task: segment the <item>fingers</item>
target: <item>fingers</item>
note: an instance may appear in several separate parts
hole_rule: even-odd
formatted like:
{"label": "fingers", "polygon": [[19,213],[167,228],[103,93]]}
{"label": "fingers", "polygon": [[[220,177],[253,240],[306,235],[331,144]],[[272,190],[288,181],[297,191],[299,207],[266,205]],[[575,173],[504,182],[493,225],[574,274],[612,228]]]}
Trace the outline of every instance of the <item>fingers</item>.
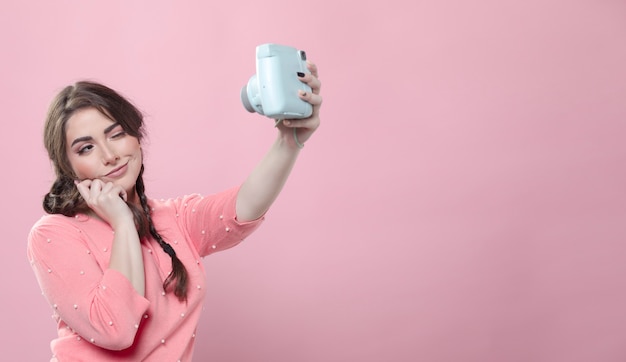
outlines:
{"label": "fingers", "polygon": [[317,78],[311,74],[306,74],[302,77],[299,77],[301,81],[308,85],[310,87],[311,87],[313,93],[315,94],[319,94],[321,87],[321,83],[318,78]]}
{"label": "fingers", "polygon": [[110,198],[114,199],[117,197],[121,197],[125,202],[126,200],[126,192],[121,186],[115,185],[115,184],[111,182],[103,183],[102,181],[98,180],[103,185],[100,192],[100,195],[105,195]]}
{"label": "fingers", "polygon": [[303,100],[313,105],[313,112],[312,117],[314,118],[318,116],[320,107],[323,99],[320,95],[321,83],[318,77],[318,71],[317,66],[313,63],[307,61],[307,67],[311,73],[298,78],[310,87],[311,87],[312,92],[299,91],[299,97]]}
{"label": "fingers", "polygon": [[310,117],[311,118],[301,119],[287,119],[282,121],[283,125],[289,128],[301,128],[316,129],[319,125],[319,119]]}
{"label": "fingers", "polygon": [[303,100],[313,105],[314,106],[318,106],[322,104],[323,99],[319,94],[306,92],[305,92],[301,90],[299,92],[299,97]]}
{"label": "fingers", "polygon": [[[300,99],[311,104],[313,109],[310,117],[303,119],[289,119],[277,122],[277,126],[285,136],[290,137],[287,139],[293,139],[298,148],[302,148],[302,145],[307,141],[320,125],[320,121],[319,112],[323,99],[320,94],[321,83],[318,77],[318,70],[316,65],[307,60],[307,67],[310,73],[299,77],[300,81],[306,84],[311,88],[311,92],[300,90],[298,95]],[[285,131],[290,130],[290,132]]]}
{"label": "fingers", "polygon": [[304,77],[299,77],[300,81],[304,83],[310,87],[313,94],[319,94],[322,87],[322,83],[316,78],[311,74],[305,74]]}
{"label": "fingers", "polygon": [[104,182],[98,179],[90,180],[89,178],[81,181],[75,181],[76,186],[83,199],[90,205],[96,205],[102,202],[107,198],[113,196],[120,197],[125,201],[127,201],[127,192],[120,186],[118,186],[111,182],[104,183]]}
{"label": "fingers", "polygon": [[92,181],[92,180],[87,179],[85,180],[80,181],[75,179],[74,183],[76,184],[77,189],[83,198],[83,199],[87,200],[89,198],[90,192],[90,188]]}
{"label": "fingers", "polygon": [[312,90],[313,94],[319,94],[321,87],[321,83],[318,77],[317,67],[312,63],[307,62],[307,67],[311,73],[303,76],[299,77],[301,81],[307,84]]}
{"label": "fingers", "polygon": [[318,71],[317,66],[313,63],[307,60],[307,67],[313,76],[317,78],[318,76]]}

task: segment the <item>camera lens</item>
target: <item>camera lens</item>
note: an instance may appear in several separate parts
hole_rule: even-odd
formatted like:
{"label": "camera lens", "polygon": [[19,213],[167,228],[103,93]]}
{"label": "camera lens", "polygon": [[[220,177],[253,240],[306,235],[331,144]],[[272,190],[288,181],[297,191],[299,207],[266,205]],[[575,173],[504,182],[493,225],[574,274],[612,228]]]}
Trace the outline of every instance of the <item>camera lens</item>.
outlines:
{"label": "camera lens", "polygon": [[306,52],[301,50],[299,51],[301,60],[305,61],[306,59]]}
{"label": "camera lens", "polygon": [[240,98],[243,105],[246,110],[251,113],[255,111],[255,110],[249,99],[247,92],[247,86],[243,86],[240,92]]}

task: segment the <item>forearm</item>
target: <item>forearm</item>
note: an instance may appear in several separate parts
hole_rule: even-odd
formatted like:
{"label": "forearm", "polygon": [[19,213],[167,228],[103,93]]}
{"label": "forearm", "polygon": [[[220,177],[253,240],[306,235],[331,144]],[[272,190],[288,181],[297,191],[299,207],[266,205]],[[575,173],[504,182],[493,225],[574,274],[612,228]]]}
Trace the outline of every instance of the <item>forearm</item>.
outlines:
{"label": "forearm", "polygon": [[140,241],[133,221],[129,219],[129,222],[121,226],[116,227],[112,247],[109,268],[116,270],[122,274],[130,281],[137,293],[143,296],[145,295],[145,278],[143,260]]}
{"label": "forearm", "polygon": [[313,63],[306,63],[311,73],[301,76],[300,80],[311,87],[311,92],[300,91],[298,95],[301,99],[313,105],[312,116],[306,119],[290,120],[285,120],[276,124],[280,134],[269,151],[241,186],[237,198],[236,207],[237,219],[242,222],[256,220],[266,212],[280,193],[295,163],[303,143],[307,142],[310,137],[320,125],[319,109],[323,100],[319,94],[321,84],[318,79],[317,68]]}
{"label": "forearm", "polygon": [[257,219],[265,213],[276,199],[283,187],[288,177],[292,170],[300,151],[291,138],[285,137],[283,133],[280,133],[277,139],[273,144],[267,153],[244,182],[241,187],[237,196],[236,207],[237,219],[242,222],[253,220]]}

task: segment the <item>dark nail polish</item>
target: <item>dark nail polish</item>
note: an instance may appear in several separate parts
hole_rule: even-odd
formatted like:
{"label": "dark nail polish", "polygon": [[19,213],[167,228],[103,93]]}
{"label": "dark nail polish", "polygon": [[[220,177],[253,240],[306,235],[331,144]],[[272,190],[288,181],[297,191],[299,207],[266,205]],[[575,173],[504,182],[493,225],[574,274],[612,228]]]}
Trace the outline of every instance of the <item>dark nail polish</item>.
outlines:
{"label": "dark nail polish", "polygon": [[301,72],[297,72],[298,77],[304,77],[305,75],[305,74]]}

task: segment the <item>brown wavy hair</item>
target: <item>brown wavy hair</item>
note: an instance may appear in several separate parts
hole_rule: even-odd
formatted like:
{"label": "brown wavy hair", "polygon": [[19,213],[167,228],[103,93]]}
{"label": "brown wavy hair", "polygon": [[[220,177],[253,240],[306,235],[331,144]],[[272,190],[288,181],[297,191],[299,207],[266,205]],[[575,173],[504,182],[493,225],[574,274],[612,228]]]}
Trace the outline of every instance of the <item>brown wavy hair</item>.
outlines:
{"label": "brown wavy hair", "polygon": [[[110,119],[119,123],[127,134],[137,138],[139,142],[145,137],[145,131],[143,121],[143,115],[130,101],[114,90],[102,84],[89,81],[80,81],[63,89],[54,99],[49,108],[44,129],[44,143],[55,172],[56,178],[51,187],[50,191],[44,196],[43,205],[44,210],[50,214],[61,214],[67,216],[73,216],[91,211],[74,184],[76,176],[72,168],[67,155],[66,129],[67,122],[76,111],[86,108],[94,108]],[[141,238],[151,235],[172,259],[172,270],[162,285],[166,291],[175,280],[174,292],[180,301],[185,301],[187,293],[188,275],[185,267],[176,255],[175,251],[161,236],[157,231],[151,217],[151,209],[148,204],[143,179],[144,166],[142,165],[135,187],[140,202],[141,208],[131,202],[127,203],[133,213],[139,237]]]}

